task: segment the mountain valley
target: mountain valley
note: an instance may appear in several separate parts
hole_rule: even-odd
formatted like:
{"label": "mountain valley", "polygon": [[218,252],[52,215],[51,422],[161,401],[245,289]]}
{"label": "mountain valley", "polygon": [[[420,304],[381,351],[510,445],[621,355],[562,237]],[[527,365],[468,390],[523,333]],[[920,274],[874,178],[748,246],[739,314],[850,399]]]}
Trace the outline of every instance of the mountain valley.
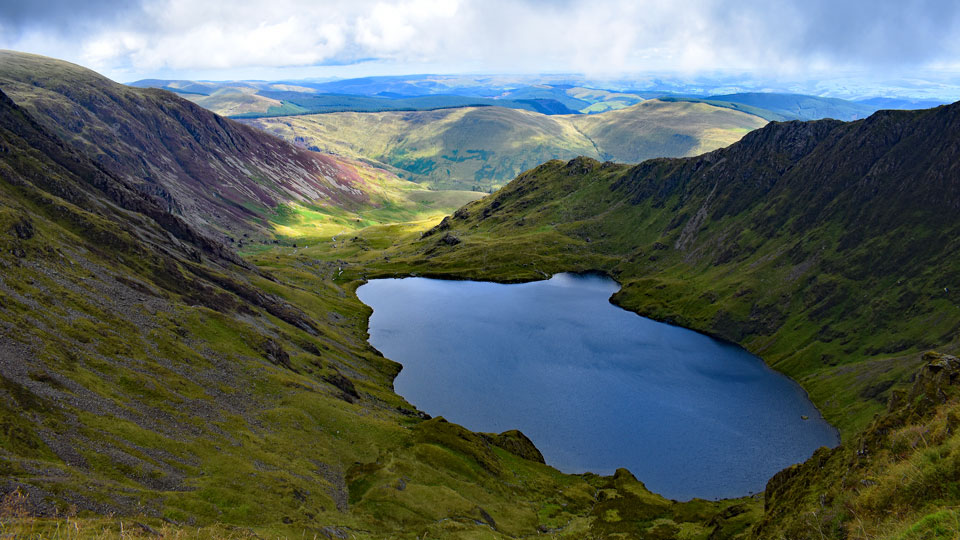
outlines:
{"label": "mountain valley", "polygon": [[[128,88],[67,62],[4,50],[0,62],[0,537],[428,538],[823,538],[944,539],[959,535],[960,438],[956,431],[960,409],[960,265],[954,255],[960,247],[960,103],[920,111],[882,111],[860,120],[777,121],[706,103],[647,100],[596,115],[546,115],[494,106],[423,112],[340,113],[250,120],[289,141],[219,116],[165,90]],[[477,433],[420,411],[393,391],[401,367],[367,343],[370,310],[354,292],[370,278],[414,275],[509,282],[538,280],[563,271],[605,273],[623,287],[610,301],[628,310],[738,343],[802,385],[844,441],[772,477],[763,493],[738,499],[673,501],[651,492],[625,468],[610,476],[564,474],[549,466],[523,432]],[[480,135],[523,153],[482,173],[479,161],[466,157]],[[484,189],[505,184],[489,196],[463,191],[433,191],[398,177],[397,172],[439,187],[475,188],[471,182],[430,175],[449,166]],[[404,137],[422,154],[398,157],[394,144]]]}

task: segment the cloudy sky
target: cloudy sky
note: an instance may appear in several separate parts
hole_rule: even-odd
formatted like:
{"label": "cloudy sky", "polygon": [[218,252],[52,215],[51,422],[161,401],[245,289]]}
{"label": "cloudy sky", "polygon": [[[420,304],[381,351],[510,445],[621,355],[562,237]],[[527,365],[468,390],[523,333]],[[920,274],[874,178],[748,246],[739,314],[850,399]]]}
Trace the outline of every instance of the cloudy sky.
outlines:
{"label": "cloudy sky", "polygon": [[749,73],[759,76],[801,78],[856,75],[879,78],[942,77],[956,81],[960,72],[960,3],[956,0],[253,0],[1,0],[0,5],[0,47],[63,58],[94,69],[122,82],[148,77],[196,79],[334,77],[415,73],[582,73],[593,76],[659,72],[686,75],[708,72]]}

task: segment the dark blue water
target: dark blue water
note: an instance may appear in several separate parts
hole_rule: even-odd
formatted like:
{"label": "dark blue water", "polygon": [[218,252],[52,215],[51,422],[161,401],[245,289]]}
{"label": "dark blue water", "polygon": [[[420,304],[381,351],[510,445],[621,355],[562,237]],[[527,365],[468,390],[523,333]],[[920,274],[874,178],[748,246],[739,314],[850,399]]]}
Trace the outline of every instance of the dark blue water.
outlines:
{"label": "dark blue water", "polygon": [[419,278],[373,280],[356,290],[360,299],[375,310],[370,320],[370,343],[388,357],[405,366],[395,382],[396,391],[422,410],[477,431],[496,432],[519,428],[538,446],[549,464],[565,472],[609,474],[619,467],[626,467],[652,490],[673,499],[736,497],[763,490],[768,479],[779,470],[808,458],[817,447],[838,444],[838,434],[822,417],[797,384],[772,370],[759,359],[740,348],[682,328],[652,321],[614,306],[607,301],[619,286],[607,277],[560,274],[547,281],[507,285],[484,282],[448,281]]}

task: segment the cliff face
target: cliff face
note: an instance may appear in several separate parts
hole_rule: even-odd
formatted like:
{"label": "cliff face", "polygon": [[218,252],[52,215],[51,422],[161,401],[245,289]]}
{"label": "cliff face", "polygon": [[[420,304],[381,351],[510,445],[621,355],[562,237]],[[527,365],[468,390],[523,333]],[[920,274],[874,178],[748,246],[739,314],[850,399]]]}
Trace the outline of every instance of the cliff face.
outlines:
{"label": "cliff face", "polygon": [[[753,216],[751,224],[766,237],[776,236],[786,226],[792,232],[802,232],[825,222],[838,222],[865,238],[885,233],[898,225],[918,226],[942,223],[944,215],[960,210],[960,103],[923,111],[881,111],[862,121],[847,123],[831,121],[773,123],[749,134],[732,146],[688,160],[651,160],[634,168],[612,188],[633,198],[635,205],[648,200],[661,203],[678,194],[676,209],[696,200],[712,222],[750,210],[765,217]],[[685,225],[690,222],[682,220],[674,225]]]}
{"label": "cliff face", "polygon": [[65,62],[28,54],[0,50],[0,88],[46,128],[87,157],[192,224],[219,237],[265,230],[265,218],[277,205],[292,201],[334,205],[351,209],[369,203],[368,186],[363,175],[384,175],[360,164],[301,149],[249,127],[218,116],[171,93],[159,90],[139,89],[117,84],[95,73]]}

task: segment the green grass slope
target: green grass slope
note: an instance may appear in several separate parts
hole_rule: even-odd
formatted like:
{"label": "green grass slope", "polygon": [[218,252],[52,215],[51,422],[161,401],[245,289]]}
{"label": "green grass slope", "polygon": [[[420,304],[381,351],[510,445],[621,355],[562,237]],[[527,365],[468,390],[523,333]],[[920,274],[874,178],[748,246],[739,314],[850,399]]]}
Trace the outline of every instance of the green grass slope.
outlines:
{"label": "green grass slope", "polygon": [[366,341],[369,310],[354,295],[360,269],[344,259],[307,257],[299,248],[276,248],[251,256],[252,265],[203,233],[137,184],[88,157],[82,144],[61,138],[0,91],[0,536],[92,538],[165,534],[170,537],[511,538],[549,534],[557,538],[686,534],[689,538],[738,538],[759,517],[760,499],[675,504],[649,492],[625,470],[611,477],[563,474],[537,461],[537,450],[520,433],[476,434],[441,419],[427,419],[391,390],[399,366],[378,354]]}
{"label": "green grass slope", "polygon": [[[223,116],[232,116],[248,114],[266,114],[271,110],[281,110],[284,106],[282,101],[260,95],[256,89],[248,88],[224,88],[215,91],[208,95],[184,93],[178,90],[180,96],[210,111]],[[291,112],[304,112],[299,108],[292,108]]]}
{"label": "green grass slope", "polygon": [[252,124],[282,138],[327,152],[354,158],[367,158],[390,165],[412,180],[425,183],[439,189],[485,189],[504,183],[522,171],[559,156],[569,159],[578,155],[598,155],[592,144],[567,122],[557,117],[498,107],[452,109],[425,112],[343,113],[253,120]]}
{"label": "green grass slope", "polygon": [[960,360],[953,356],[930,352],[924,355],[925,364],[911,387],[892,396],[888,409],[847,444],[832,450],[821,449],[808,461],[780,472],[770,480],[766,489],[765,515],[751,533],[755,539],[782,538],[809,540],[832,538],[910,540],[960,538],[960,512],[956,509],[960,496],[960,436],[957,431],[960,421]]}
{"label": "green grass slope", "polygon": [[645,98],[638,94],[634,93],[629,93],[615,92],[599,89],[578,87],[566,88],[566,93],[571,96],[583,100],[587,101],[591,104],[579,111],[588,114],[592,114],[625,108],[636,104],[642,102]]}
{"label": "green grass slope", "polygon": [[344,156],[369,159],[389,165],[409,179],[440,189],[473,189],[486,191],[505,183],[521,172],[551,159],[569,159],[580,155],[628,162],[653,157],[693,155],[731,144],[748,132],[765,124],[760,117],[702,104],[668,103],[654,100],[604,114],[553,116],[495,107],[459,109],[427,112],[345,113],[251,120],[253,125],[298,144]]}
{"label": "green grass slope", "polygon": [[680,157],[698,155],[736,142],[745,134],[766,124],[765,120],[757,116],[705,104],[664,102],[659,100],[649,100],[629,107],[600,114],[569,118],[570,122],[600,149],[602,159],[620,162],[633,163],[656,157]]}

